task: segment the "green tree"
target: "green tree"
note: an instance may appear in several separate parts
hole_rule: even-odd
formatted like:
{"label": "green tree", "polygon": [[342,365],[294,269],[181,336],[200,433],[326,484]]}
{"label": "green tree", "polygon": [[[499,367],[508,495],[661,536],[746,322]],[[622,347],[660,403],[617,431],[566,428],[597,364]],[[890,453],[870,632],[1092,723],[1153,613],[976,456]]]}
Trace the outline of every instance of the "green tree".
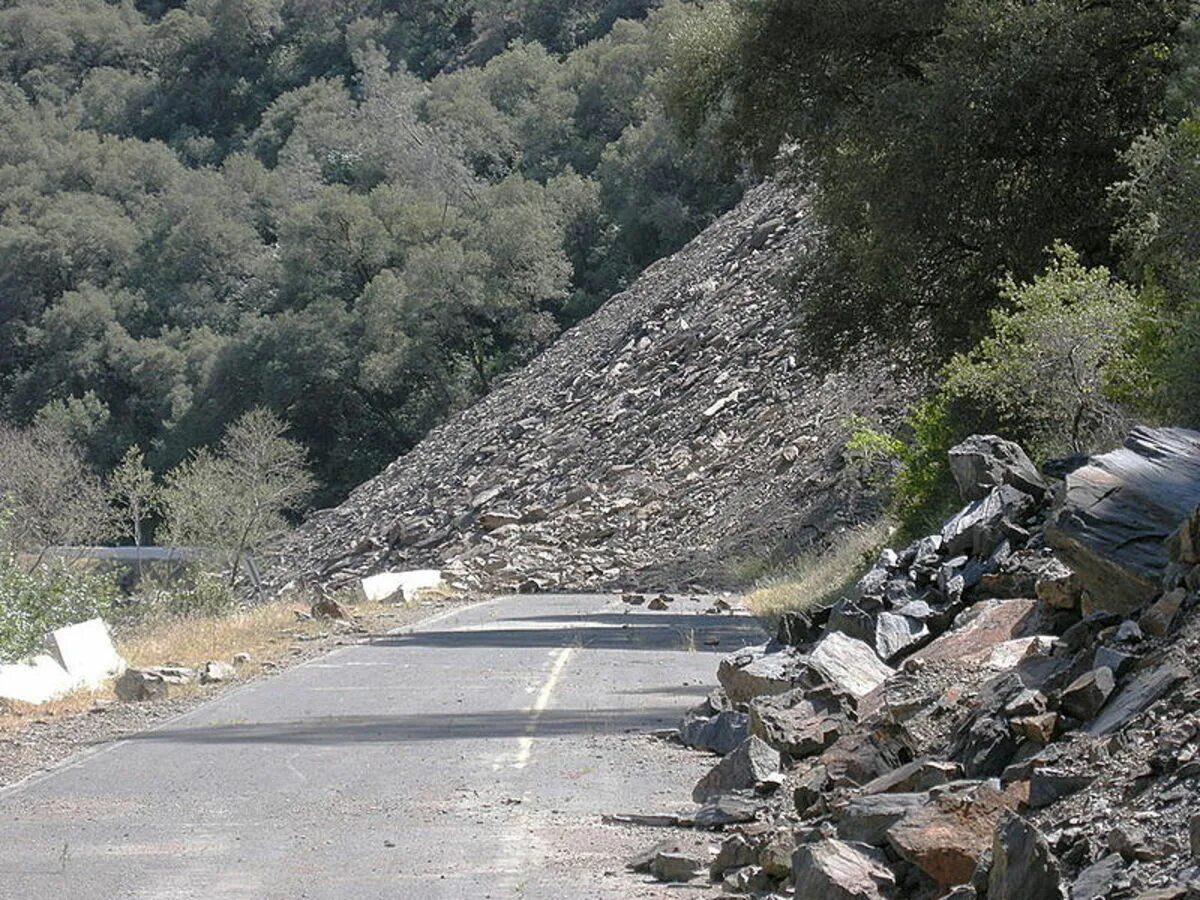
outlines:
{"label": "green tree", "polygon": [[122,457],[120,462],[107,478],[108,496],[120,514],[122,534],[133,540],[135,546],[142,546],[146,531],[146,526],[158,513],[160,506],[160,493],[152,472],[146,467],[144,455],[140,448],[132,445]]}
{"label": "green tree", "polygon": [[994,283],[1005,271],[1022,280],[1033,277],[1041,265],[1042,248],[1061,238],[1090,260],[1108,260],[1113,214],[1104,192],[1122,173],[1120,154],[1163,108],[1168,76],[1175,64],[1169,43],[1190,7],[1186,2],[1080,4],[1067,0],[1027,3],[1016,0],[895,0],[818,0],[810,2],[731,0],[730,12],[711,15],[705,28],[683,35],[672,93],[674,111],[694,135],[716,130],[731,150],[768,169],[779,154],[781,169],[815,185],[816,200],[841,266],[838,278],[856,280],[864,300],[857,317],[893,329],[897,315],[932,324],[936,334],[968,339],[981,333],[995,299]]}
{"label": "green tree", "polygon": [[269,411],[254,409],[230,425],[215,452],[204,447],[166,475],[162,496],[168,538],[173,544],[197,546],[222,552],[227,558],[230,585],[236,582],[244,558],[287,526],[286,516],[299,510],[316,485],[308,472],[305,449],[285,436],[287,426]]}

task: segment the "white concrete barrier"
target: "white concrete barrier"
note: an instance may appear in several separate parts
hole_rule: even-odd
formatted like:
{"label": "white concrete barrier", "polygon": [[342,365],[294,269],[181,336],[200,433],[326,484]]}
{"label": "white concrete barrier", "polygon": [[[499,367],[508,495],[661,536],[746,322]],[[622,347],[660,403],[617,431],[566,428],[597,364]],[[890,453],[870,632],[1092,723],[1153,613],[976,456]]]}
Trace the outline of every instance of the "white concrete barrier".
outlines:
{"label": "white concrete barrier", "polygon": [[70,675],[87,687],[97,687],[110,678],[120,675],[126,667],[126,662],[118,653],[113,643],[106,623],[99,617],[85,622],[60,628],[50,633],[46,639],[46,649]]}
{"label": "white concrete barrier", "polygon": [[41,704],[70,692],[78,686],[78,681],[65,670],[54,657],[48,654],[38,654],[19,663],[0,665],[0,699],[12,700],[33,704]]}
{"label": "white concrete barrier", "polygon": [[360,592],[363,599],[372,602],[381,602],[396,598],[406,602],[416,599],[419,591],[438,588],[444,583],[441,570],[424,569],[399,572],[385,572],[363,578],[360,584]]}
{"label": "white concrete barrier", "polygon": [[46,636],[46,651],[13,664],[0,665],[0,698],[34,704],[40,704],[82,688],[96,689],[111,677],[121,674],[126,669],[126,662],[117,652],[106,624],[99,618],[58,629]]}

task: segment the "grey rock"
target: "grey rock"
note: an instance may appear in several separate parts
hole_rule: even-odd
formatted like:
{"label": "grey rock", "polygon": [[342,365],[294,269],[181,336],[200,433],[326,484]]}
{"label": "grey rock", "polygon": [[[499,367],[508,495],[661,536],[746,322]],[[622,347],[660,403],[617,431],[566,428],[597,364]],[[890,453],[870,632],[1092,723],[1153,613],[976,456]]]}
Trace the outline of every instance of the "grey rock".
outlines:
{"label": "grey rock", "polygon": [[1166,540],[1200,503],[1200,432],[1169,428],[1156,429],[1134,428],[1121,448],[1093,458],[1089,464],[1067,475],[1062,497],[1046,536],[1066,563],[1079,574],[1092,607],[1127,614],[1154,598],[1169,560]]}
{"label": "grey rock", "polygon": [[154,666],[145,670],[153,672],[168,684],[181,685],[189,684],[198,680],[199,675],[197,671],[188,667],[178,666]]}
{"label": "grey rock", "polygon": [[681,724],[679,730],[680,741],[686,746],[723,755],[730,753],[746,740],[749,735],[749,716],[745,713],[733,710],[723,710],[713,715],[705,716],[693,711],[688,713]]}
{"label": "grey rock", "polygon": [[1160,698],[1164,696],[1177,684],[1190,676],[1186,669],[1167,664],[1144,672],[1123,687],[1108,703],[1104,711],[1083,729],[1093,735],[1107,735],[1119,730]]}
{"label": "grey rock", "polygon": [[1190,566],[1200,565],[1200,506],[1197,506],[1179,525],[1169,536],[1167,540],[1167,547],[1169,558],[1174,562]]}
{"label": "grey rock", "polygon": [[885,900],[894,896],[896,880],[882,853],[870,847],[835,839],[827,839],[816,843],[800,845],[793,856],[792,871],[794,885],[793,896],[797,898],[810,898],[824,900]]}
{"label": "grey rock", "polygon": [[1004,540],[1018,521],[1030,512],[1036,504],[1033,497],[1007,484],[994,488],[984,497],[973,502],[947,521],[943,527],[942,536],[947,552],[952,555],[966,553],[978,557],[986,557]]}
{"label": "grey rock", "polygon": [[918,759],[904,765],[863,785],[861,792],[865,795],[884,793],[917,793],[926,791],[936,786],[946,784],[960,777],[962,773],[961,768],[957,763],[928,759]]}
{"label": "grey rock", "polygon": [[1117,629],[1112,638],[1116,643],[1134,643],[1140,641],[1144,638],[1143,632],[1138,623],[1132,620],[1125,620]]}
{"label": "grey rock", "polygon": [[825,766],[818,764],[813,766],[793,781],[793,804],[798,813],[804,815],[822,799],[828,785],[828,773]]}
{"label": "grey rock", "polygon": [[1064,797],[1075,793],[1089,786],[1096,778],[1091,775],[1074,773],[1054,767],[1042,766],[1033,769],[1030,779],[1028,806],[1033,809],[1038,809],[1049,805]]}
{"label": "grey rock", "polygon": [[129,668],[113,683],[115,692],[120,701],[135,702],[165,699],[168,695],[168,683],[160,674],[152,670]]}
{"label": "grey rock", "polygon": [[969,778],[988,778],[1000,775],[1011,760],[1017,749],[1017,742],[1008,724],[1002,717],[993,715],[977,716],[960,734],[955,741],[952,757],[961,763],[965,775]]}
{"label": "grey rock", "polygon": [[1045,839],[1036,827],[1015,813],[1004,812],[997,824],[992,849],[992,864],[988,882],[987,900],[1066,900],[1067,894],[1058,862]]}
{"label": "grey rock", "polygon": [[758,696],[784,693],[799,683],[805,670],[804,659],[794,648],[762,645],[743,650],[723,658],[718,667],[718,680],[732,703],[744,703]]}
{"label": "grey rock", "polygon": [[1046,571],[1037,579],[1035,589],[1036,597],[1054,608],[1073,609],[1079,605],[1083,588],[1082,580],[1076,573],[1057,559],[1051,561]]}
{"label": "grey rock", "polygon": [[750,730],[770,746],[795,761],[819,753],[831,745],[848,725],[841,700],[829,689],[810,689],[798,688],[784,694],[756,698],[750,705]]}
{"label": "grey rock", "polygon": [[724,794],[709,799],[697,812],[694,818],[695,825],[700,828],[710,829],[723,827],[728,825],[755,821],[765,804],[761,799],[745,794]]}
{"label": "grey rock", "polygon": [[649,872],[653,877],[662,882],[681,883],[690,881],[703,873],[706,867],[706,861],[696,854],[684,852],[658,852],[650,865]]}
{"label": "grey rock", "polygon": [[769,834],[759,850],[758,857],[758,863],[771,879],[784,879],[790,875],[792,858],[796,847],[796,840],[794,834],[790,828],[779,828]]}
{"label": "grey rock", "polygon": [[875,618],[854,601],[848,598],[843,598],[834,604],[831,609],[826,632],[839,632],[855,639],[866,642],[873,641],[875,632]]}
{"label": "grey rock", "polygon": [[726,890],[744,894],[771,891],[774,887],[773,878],[759,865],[750,865],[728,871],[723,878],[722,883]]}
{"label": "grey rock", "polygon": [[1094,657],[1094,667],[1099,668],[1108,668],[1118,677],[1127,673],[1138,659],[1137,655],[1126,650],[1114,647],[1103,646],[1096,649]]}
{"label": "grey rock", "polygon": [[993,488],[1002,485],[1009,485],[1035,497],[1041,497],[1046,491],[1045,483],[1032,462],[1022,448],[1017,444],[994,435],[973,435],[949,451],[950,468],[963,499],[969,501],[981,499]]}
{"label": "grey rock", "polygon": [[832,686],[856,698],[862,698],[884,682],[894,671],[881,661],[867,644],[838,632],[830,632],[814,647],[808,658],[808,664]]}
{"label": "grey rock", "polygon": [[1176,588],[1165,594],[1155,601],[1143,612],[1138,621],[1141,630],[1154,637],[1163,637],[1170,633],[1174,621],[1188,594],[1187,588]]}
{"label": "grey rock", "polygon": [[201,668],[199,677],[202,684],[208,684],[226,682],[236,679],[237,671],[232,665],[221,661],[214,660],[208,662]]}
{"label": "grey rock", "polygon": [[711,879],[716,880],[721,878],[726,871],[755,863],[758,858],[758,848],[742,834],[734,833],[723,841],[709,868]]}
{"label": "grey rock", "polygon": [[1064,690],[1060,699],[1061,708],[1068,714],[1081,721],[1089,721],[1097,715],[1115,689],[1115,678],[1113,672],[1106,668],[1098,668],[1082,674]]}
{"label": "grey rock", "polygon": [[759,738],[752,735],[732,752],[726,756],[698,781],[692,792],[693,801],[703,803],[714,796],[738,790],[752,790],[779,769],[779,754]]}
{"label": "grey rock", "polygon": [[1126,863],[1118,853],[1110,853],[1082,870],[1075,879],[1070,888],[1070,900],[1094,900],[1109,897],[1113,884],[1126,868]]}
{"label": "grey rock", "polygon": [[884,846],[888,829],[911,812],[929,802],[929,796],[923,792],[883,793],[852,798],[833,813],[832,817],[839,839],[875,846]]}
{"label": "grey rock", "polygon": [[918,648],[931,637],[931,632],[923,620],[888,612],[881,612],[876,620],[874,642],[877,653],[884,661],[891,662],[903,655]]}

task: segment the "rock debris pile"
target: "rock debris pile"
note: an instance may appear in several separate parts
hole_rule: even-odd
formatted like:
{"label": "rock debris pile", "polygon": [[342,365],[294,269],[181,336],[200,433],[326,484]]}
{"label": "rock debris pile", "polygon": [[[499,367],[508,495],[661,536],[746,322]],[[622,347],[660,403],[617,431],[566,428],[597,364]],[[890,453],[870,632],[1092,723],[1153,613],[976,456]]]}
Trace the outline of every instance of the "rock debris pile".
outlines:
{"label": "rock debris pile", "polygon": [[940,530],[900,550],[885,550],[850,595],[825,608],[784,615],[774,641],[724,658],[717,674],[722,687],[686,716],[678,734],[683,743],[724,756],[695,787],[698,810],[674,822],[722,831],[716,843],[667,841],[630,864],[663,880],[713,881],[730,893],[788,893],[798,898],[985,898],[995,900],[1199,897],[1200,874],[1200,680],[1194,673],[1200,642],[1200,434],[1176,429],[1136,429],[1118,451],[1044,468],[1066,478],[1060,484],[1038,472],[1018,446],[993,436],[974,437],[953,451],[953,470],[967,505]]}
{"label": "rock debris pile", "polygon": [[637,281],[473,406],[454,416],[338,508],[317,513],[283,548],[267,584],[276,589],[292,579],[334,590],[380,571],[430,567],[445,570],[457,585],[492,590],[628,588],[663,590],[730,585],[729,562],[760,556],[765,548],[817,545],[876,511],[876,497],[844,463],[841,452],[855,416],[890,424],[916,395],[922,375],[883,353],[860,349],[831,370],[813,363],[805,352],[795,317],[805,293],[804,265],[817,239],[804,199],[777,186],[765,184],[676,255],[652,265]]}

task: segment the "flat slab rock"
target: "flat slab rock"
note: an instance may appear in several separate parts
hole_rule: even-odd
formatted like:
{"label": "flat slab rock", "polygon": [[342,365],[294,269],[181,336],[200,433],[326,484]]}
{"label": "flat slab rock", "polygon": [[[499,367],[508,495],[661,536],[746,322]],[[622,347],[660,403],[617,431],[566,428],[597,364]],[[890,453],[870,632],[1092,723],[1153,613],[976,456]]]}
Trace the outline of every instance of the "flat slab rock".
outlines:
{"label": "flat slab rock", "polygon": [[881,661],[872,649],[864,642],[835,631],[825,635],[808,656],[808,664],[831,684],[858,699],[865,697],[892,675],[894,670]]}
{"label": "flat slab rock", "polygon": [[1093,608],[1125,614],[1131,612],[1159,594],[1161,577],[1170,559],[1165,541],[1200,503],[1200,432],[1176,428],[1138,428],[1132,431],[1121,448],[1092,458],[1089,464],[1068,474],[1059,507],[1047,531],[1047,539],[1080,578]]}

